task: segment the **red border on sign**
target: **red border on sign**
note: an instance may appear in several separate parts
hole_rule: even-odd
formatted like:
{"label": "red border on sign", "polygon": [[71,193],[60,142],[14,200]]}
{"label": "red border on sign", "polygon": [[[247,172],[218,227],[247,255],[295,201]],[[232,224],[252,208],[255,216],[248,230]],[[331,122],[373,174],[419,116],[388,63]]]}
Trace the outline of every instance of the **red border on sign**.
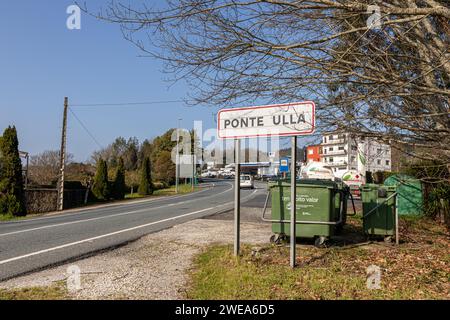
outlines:
{"label": "red border on sign", "polygon": [[[218,112],[218,124],[217,128],[218,136],[221,139],[244,138],[259,137],[282,136],[292,136],[312,134],[315,130],[315,103],[312,101],[303,101],[301,102],[288,103],[282,104],[278,104],[259,106],[248,107],[234,108],[223,109]],[[226,112],[244,110],[260,109],[286,106],[301,105],[305,104],[311,104],[313,113],[312,114],[312,130],[307,131],[303,132],[296,132],[277,134],[262,134],[248,135],[234,136],[230,136],[220,137],[220,116],[222,112]]]}

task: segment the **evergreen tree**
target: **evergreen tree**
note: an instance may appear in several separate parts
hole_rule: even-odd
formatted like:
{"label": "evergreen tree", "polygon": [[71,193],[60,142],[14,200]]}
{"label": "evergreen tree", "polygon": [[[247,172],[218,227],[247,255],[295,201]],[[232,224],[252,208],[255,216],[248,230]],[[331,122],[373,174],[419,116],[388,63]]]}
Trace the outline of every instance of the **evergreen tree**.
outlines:
{"label": "evergreen tree", "polygon": [[97,169],[96,174],[94,178],[94,182],[92,190],[93,195],[95,196],[97,200],[108,200],[110,196],[110,193],[108,179],[107,165],[105,161],[103,159],[99,159],[97,163]]}
{"label": "evergreen tree", "polygon": [[125,173],[124,162],[122,157],[120,157],[119,160],[115,179],[113,183],[113,195],[115,199],[119,200],[124,199],[126,190],[125,179]]}
{"label": "evergreen tree", "polygon": [[21,216],[26,215],[25,200],[25,196],[22,173],[22,166],[19,154],[17,132],[15,126],[6,129],[0,142],[1,171],[0,172],[0,213],[17,216]]}
{"label": "evergreen tree", "polygon": [[138,193],[141,195],[148,195],[153,193],[153,185],[151,175],[151,167],[150,160],[147,156],[142,164],[141,173],[141,177],[140,184],[138,189]]}

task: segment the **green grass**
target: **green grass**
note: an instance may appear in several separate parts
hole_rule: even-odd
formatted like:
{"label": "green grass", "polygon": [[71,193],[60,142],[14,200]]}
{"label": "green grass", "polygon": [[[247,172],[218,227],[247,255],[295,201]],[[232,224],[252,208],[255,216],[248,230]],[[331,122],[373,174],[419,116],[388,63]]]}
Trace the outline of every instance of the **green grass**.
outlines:
{"label": "green grass", "polygon": [[0,222],[5,221],[17,221],[24,220],[28,219],[32,217],[36,217],[40,215],[41,214],[33,214],[25,216],[15,216],[3,214],[0,213]]}
{"label": "green grass", "polygon": [[5,289],[0,289],[0,300],[57,300],[68,299],[68,294],[65,288],[62,283],[58,283],[48,287],[36,287],[16,289],[7,290]]}
{"label": "green grass", "polygon": [[[397,247],[380,243],[319,249],[312,246],[300,246],[297,251],[297,259],[298,267],[293,270],[289,266],[289,248],[268,245],[263,247],[258,254],[252,254],[251,246],[243,246],[241,258],[232,256],[232,246],[211,246],[196,257],[190,276],[190,284],[186,294],[187,299],[446,299],[450,299],[449,286],[450,275],[449,262],[449,244],[444,227],[424,220],[402,221],[402,232],[406,239],[414,238],[414,242],[404,243]],[[373,264],[381,267],[381,289],[371,290],[366,287],[366,268]],[[359,223],[355,217],[350,223]]]}

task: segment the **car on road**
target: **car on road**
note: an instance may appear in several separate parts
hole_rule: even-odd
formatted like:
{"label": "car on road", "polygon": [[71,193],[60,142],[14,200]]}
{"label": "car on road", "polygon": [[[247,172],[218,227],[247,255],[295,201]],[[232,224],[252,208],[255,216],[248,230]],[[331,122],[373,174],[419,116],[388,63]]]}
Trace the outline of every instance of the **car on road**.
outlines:
{"label": "car on road", "polygon": [[216,178],[217,176],[217,172],[213,171],[208,171],[201,173],[201,177],[206,178]]}
{"label": "car on road", "polygon": [[250,175],[241,175],[240,178],[240,188],[249,188],[254,189],[254,181],[252,176]]}

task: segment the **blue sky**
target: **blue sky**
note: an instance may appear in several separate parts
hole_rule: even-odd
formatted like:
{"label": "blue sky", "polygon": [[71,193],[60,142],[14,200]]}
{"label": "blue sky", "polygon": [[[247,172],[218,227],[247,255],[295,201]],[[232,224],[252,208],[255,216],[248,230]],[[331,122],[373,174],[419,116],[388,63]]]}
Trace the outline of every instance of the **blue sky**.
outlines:
{"label": "blue sky", "polygon": [[[122,38],[119,26],[98,21],[83,14],[81,30],[70,30],[66,29],[67,7],[74,1],[54,0],[0,1],[0,38],[2,43],[0,53],[0,131],[12,124],[16,125],[19,135],[20,149],[35,154],[45,150],[59,148],[64,95],[68,96],[70,104],[105,103],[178,100],[186,97],[187,89],[183,83],[173,84],[163,80],[169,77],[162,72],[162,62],[153,59],[137,57],[141,52]],[[206,127],[215,127],[212,112],[215,108],[185,106],[180,102],[160,105],[124,107],[72,107],[76,114],[85,124],[102,146],[106,146],[118,136],[137,136],[140,141],[158,135],[175,126],[179,117],[183,118],[182,127],[191,128],[194,120],[203,120]],[[69,112],[68,150],[80,161],[87,160],[93,151],[99,148]],[[107,1],[88,1],[98,5]]]}

